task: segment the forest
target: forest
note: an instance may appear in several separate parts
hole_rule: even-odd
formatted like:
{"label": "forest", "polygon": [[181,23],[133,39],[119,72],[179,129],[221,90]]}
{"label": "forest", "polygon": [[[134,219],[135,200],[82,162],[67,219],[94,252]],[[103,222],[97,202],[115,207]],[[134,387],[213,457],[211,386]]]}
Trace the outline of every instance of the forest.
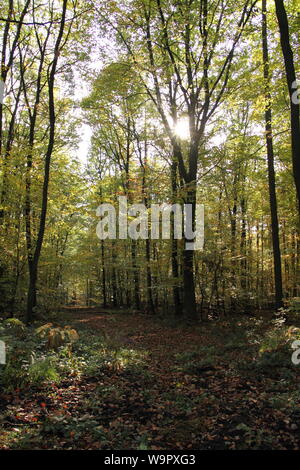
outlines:
{"label": "forest", "polygon": [[300,450],[300,0],[0,0],[0,424],[0,450],[69,450],[130,451],[271,450]]}

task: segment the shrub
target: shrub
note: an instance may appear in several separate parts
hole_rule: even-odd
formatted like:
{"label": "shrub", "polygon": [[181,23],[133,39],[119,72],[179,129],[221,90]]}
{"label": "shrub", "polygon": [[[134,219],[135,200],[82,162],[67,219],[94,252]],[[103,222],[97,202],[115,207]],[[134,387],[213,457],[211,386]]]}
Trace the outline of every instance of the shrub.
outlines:
{"label": "shrub", "polygon": [[33,385],[40,385],[45,382],[58,382],[60,378],[57,372],[56,367],[54,361],[50,358],[45,358],[32,363],[29,367],[28,372],[28,382]]}
{"label": "shrub", "polygon": [[280,309],[276,315],[277,315],[278,319],[287,324],[294,324],[298,325],[300,322],[300,299],[298,296],[287,301],[286,306]]}
{"label": "shrub", "polygon": [[274,329],[267,334],[261,343],[259,354],[261,357],[267,353],[287,353],[290,357],[291,347],[291,343],[295,340],[300,338],[300,328],[292,327],[286,327],[282,326],[282,327]]}
{"label": "shrub", "polygon": [[24,338],[26,334],[26,327],[23,322],[18,319],[14,318],[10,318],[6,320],[5,320],[3,324],[5,329],[9,335],[10,334],[11,334],[20,338]]}

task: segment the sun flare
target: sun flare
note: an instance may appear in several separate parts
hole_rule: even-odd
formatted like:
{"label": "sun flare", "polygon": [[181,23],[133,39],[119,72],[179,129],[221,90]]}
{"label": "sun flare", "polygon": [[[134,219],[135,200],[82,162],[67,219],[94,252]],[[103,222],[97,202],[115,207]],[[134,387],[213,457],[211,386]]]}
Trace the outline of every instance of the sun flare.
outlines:
{"label": "sun flare", "polygon": [[182,118],[178,120],[174,127],[174,131],[177,136],[181,139],[184,140],[188,140],[190,137],[189,123],[187,118]]}

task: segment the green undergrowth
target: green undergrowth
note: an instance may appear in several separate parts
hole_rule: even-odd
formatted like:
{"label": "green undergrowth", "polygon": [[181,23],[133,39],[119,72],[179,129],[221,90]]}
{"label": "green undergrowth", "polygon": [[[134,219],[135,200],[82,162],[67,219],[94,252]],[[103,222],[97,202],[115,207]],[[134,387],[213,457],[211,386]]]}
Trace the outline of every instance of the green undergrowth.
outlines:
{"label": "green undergrowth", "polygon": [[74,377],[96,377],[100,375],[106,370],[115,371],[124,370],[133,374],[138,372],[144,365],[148,353],[127,348],[118,343],[118,336],[94,331],[88,328],[81,328],[78,341],[73,344],[65,344],[55,350],[47,348],[47,339],[36,336],[34,328],[27,328],[20,320],[12,319],[0,322],[0,339],[6,343],[6,364],[0,366],[0,386],[3,392],[10,392],[17,390],[29,389],[33,386],[40,387],[55,383],[57,384],[66,379]]}

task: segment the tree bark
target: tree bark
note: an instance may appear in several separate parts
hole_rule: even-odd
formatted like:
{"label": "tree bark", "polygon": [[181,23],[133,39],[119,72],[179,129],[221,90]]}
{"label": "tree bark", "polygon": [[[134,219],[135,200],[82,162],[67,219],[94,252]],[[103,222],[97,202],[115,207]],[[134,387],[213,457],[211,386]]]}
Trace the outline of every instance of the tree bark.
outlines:
{"label": "tree bark", "polygon": [[[178,245],[174,235],[175,235],[175,221],[174,214],[172,214],[172,222],[171,245],[171,258],[172,268],[173,284],[173,297],[175,313],[177,315],[182,315],[182,308],[180,296],[179,276],[178,253]],[[177,175],[177,167],[178,165],[176,161],[173,161],[171,168],[171,178],[172,196],[172,200],[173,204],[176,203],[177,195],[177,183],[176,179]]]}
{"label": "tree bark", "polygon": [[[15,54],[16,49],[18,45],[24,18],[27,13],[31,0],[27,0],[20,15],[20,19],[18,23],[17,30],[8,55],[8,59],[6,62],[7,52],[7,47],[9,43],[9,38],[10,20],[14,13],[14,0],[9,0],[9,5],[8,14],[5,25],[3,39],[2,43],[1,60],[1,68],[0,72],[1,80],[5,83],[8,73],[12,66]],[[2,145],[3,123],[3,105],[4,104],[0,103],[0,156],[2,151]]]}
{"label": "tree bark", "polygon": [[292,153],[293,172],[298,202],[298,210],[300,216],[300,108],[299,99],[295,98],[296,84],[296,74],[294,62],[293,53],[290,42],[289,27],[288,20],[283,0],[275,0],[276,12],[279,27],[281,47],[284,59],[287,85],[288,87],[290,102],[291,137]]}
{"label": "tree bark", "polygon": [[48,79],[49,112],[49,126],[50,124],[48,144],[45,160],[44,177],[42,196],[42,203],[39,227],[35,249],[33,255],[29,264],[30,278],[27,297],[27,305],[26,320],[28,324],[33,320],[33,310],[36,304],[36,287],[39,261],[44,238],[48,201],[48,192],[50,176],[50,164],[54,146],[56,117],[55,109],[54,86],[59,54],[65,26],[66,13],[68,0],[63,0],[62,15],[58,36],[54,48],[54,57]]}
{"label": "tree bark", "polygon": [[276,309],[282,308],[283,302],[282,275],[281,256],[279,236],[279,228],[277,207],[276,184],[274,162],[274,154],[272,130],[272,113],[271,104],[270,81],[269,64],[268,41],[267,18],[267,11],[266,0],[262,0],[262,48],[263,54],[264,76],[265,111],[265,131],[267,152],[268,172],[268,181],[271,216],[272,238],[275,285],[275,293]]}
{"label": "tree bark", "polygon": [[[184,311],[185,315],[191,318],[195,318],[197,314],[196,303],[195,287],[194,270],[194,251],[187,249],[186,245],[195,241],[191,240],[185,236],[184,242],[185,240],[183,255],[183,275],[184,297]],[[186,203],[192,206],[192,229],[195,230],[195,220],[196,198],[196,182],[191,181],[190,185],[187,190]]]}

